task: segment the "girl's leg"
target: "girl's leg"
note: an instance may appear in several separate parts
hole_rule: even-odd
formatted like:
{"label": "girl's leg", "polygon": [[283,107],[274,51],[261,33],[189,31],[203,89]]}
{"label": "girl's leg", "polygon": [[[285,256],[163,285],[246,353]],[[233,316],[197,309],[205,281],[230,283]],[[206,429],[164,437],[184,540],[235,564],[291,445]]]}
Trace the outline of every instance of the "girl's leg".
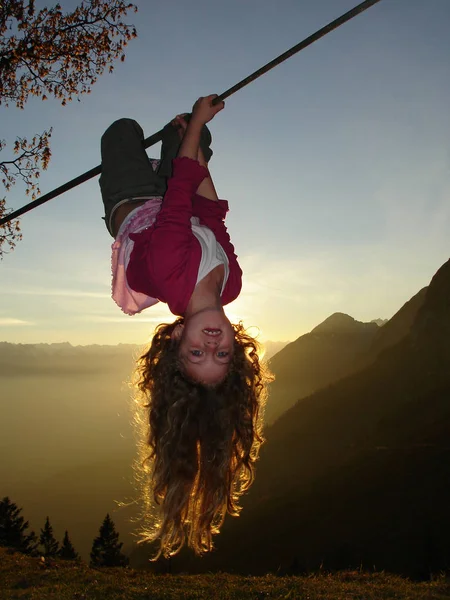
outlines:
{"label": "girl's leg", "polygon": [[165,182],[153,169],[142,143],[144,137],[142,129],[138,123],[131,119],[120,119],[112,124],[101,138],[102,171],[99,183],[105,208],[105,221],[109,232],[114,236],[113,227],[113,214],[119,202],[141,197],[163,196],[165,191]]}

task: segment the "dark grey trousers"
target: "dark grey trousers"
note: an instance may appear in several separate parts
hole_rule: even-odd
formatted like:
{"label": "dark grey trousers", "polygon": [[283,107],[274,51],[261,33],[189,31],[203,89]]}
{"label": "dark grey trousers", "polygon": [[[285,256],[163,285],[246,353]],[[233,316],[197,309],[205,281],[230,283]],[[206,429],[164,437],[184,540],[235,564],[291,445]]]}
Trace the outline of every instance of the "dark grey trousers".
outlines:
{"label": "dark grey trousers", "polygon": [[[101,139],[102,170],[99,182],[105,210],[105,223],[109,233],[113,235],[111,228],[112,214],[117,204],[122,201],[127,200],[133,201],[141,197],[163,197],[166,191],[168,178],[172,175],[172,160],[177,156],[180,145],[180,140],[177,132],[173,126],[169,124],[164,128],[163,133],[161,152],[161,160],[158,170],[154,171],[143,145],[144,136],[142,128],[135,120],[124,118],[116,121],[106,130]],[[207,161],[211,158],[212,152],[210,145],[212,140],[209,130],[205,125],[202,132],[201,141],[201,147]]]}

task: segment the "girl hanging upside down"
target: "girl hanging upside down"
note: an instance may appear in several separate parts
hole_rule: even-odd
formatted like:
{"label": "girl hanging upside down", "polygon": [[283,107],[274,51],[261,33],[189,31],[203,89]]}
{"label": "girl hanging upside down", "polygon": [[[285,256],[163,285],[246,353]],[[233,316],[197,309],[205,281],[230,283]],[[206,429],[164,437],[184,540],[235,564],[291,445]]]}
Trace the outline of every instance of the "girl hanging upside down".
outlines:
{"label": "girl hanging upside down", "polygon": [[222,308],[240,294],[242,273],[224,222],[229,203],[218,199],[209,170],[211,135],[206,125],[224,106],[223,102],[213,105],[214,95],[197,100],[191,115],[180,115],[164,128],[160,161],[149,161],[143,146],[143,131],[134,120],[122,119],[112,124],[102,137],[102,174],[100,180],[107,228],[114,238],[112,263],[114,299],[126,314],[135,314],[159,301],[166,303],[177,319],[173,323],[158,325],[148,349],[137,362],[138,388],[146,400],[146,467],[151,474],[151,498],[160,508],[156,526],[142,535],[145,540],[160,540],[159,554],[168,556],[179,551],[186,541],[198,555],[212,549],[212,535],[218,532],[226,513],[236,516],[240,513],[239,496],[251,486],[262,437],[263,408],[270,375],[259,361],[257,341],[246,333],[241,323],[231,325]]}

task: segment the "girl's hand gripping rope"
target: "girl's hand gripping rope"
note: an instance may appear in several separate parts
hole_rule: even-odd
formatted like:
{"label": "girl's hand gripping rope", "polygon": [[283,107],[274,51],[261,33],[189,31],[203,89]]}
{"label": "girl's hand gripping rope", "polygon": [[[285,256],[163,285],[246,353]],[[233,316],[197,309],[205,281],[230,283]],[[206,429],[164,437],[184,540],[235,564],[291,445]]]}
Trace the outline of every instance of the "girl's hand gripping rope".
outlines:
{"label": "girl's hand gripping rope", "polygon": [[186,117],[188,113],[184,113],[176,116],[171,122],[172,126],[176,129],[179,136],[180,140],[182,140],[185,134],[188,124],[184,117]]}
{"label": "girl's hand gripping rope", "polygon": [[214,116],[224,108],[225,104],[223,101],[213,105],[213,100],[219,96],[217,94],[213,94],[205,97],[200,97],[194,105],[192,115],[192,119],[202,125],[207,123],[212,120]]}
{"label": "girl's hand gripping rope", "polygon": [[[194,105],[192,115],[183,136],[181,146],[178,155],[180,157],[185,157],[198,160],[200,138],[202,129],[206,123],[212,120],[214,116],[224,108],[224,103],[223,101],[213,105],[213,100],[219,96],[215,94],[199,98]],[[182,118],[180,114],[176,119],[178,122],[178,126],[183,127]]]}

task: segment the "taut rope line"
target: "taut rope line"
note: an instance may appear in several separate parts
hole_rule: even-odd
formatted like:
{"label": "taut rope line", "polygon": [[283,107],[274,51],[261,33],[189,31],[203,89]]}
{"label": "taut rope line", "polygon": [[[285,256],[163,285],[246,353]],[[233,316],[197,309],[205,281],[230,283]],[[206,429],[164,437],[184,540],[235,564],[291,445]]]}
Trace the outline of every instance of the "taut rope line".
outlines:
{"label": "taut rope line", "polygon": [[[215,99],[214,103],[224,100],[256,79],[278,65],[324,36],[382,0],[366,0],[313,34],[253,73],[238,83],[221,94]],[[56,197],[101,173],[101,165],[98,166],[86,172],[39,198],[0,219],[0,225],[3,225],[12,220]],[[144,140],[144,148],[147,148],[162,140],[162,129]]]}

